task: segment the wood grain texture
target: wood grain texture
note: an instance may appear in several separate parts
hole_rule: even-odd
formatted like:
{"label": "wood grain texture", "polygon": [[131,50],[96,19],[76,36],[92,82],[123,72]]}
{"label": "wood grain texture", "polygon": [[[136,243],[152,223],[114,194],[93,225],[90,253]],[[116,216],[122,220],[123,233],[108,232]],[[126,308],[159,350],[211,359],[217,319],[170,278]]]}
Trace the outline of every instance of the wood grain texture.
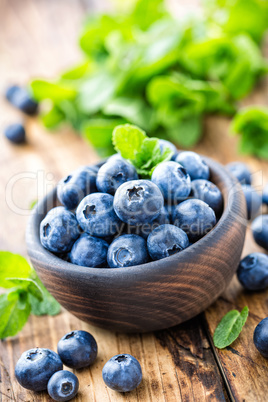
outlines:
{"label": "wood grain texture", "polygon": [[[90,331],[97,339],[100,351],[99,358],[91,368],[79,371],[80,391],[74,402],[129,401],[133,402],[166,401],[222,401],[232,399],[238,401],[266,401],[268,392],[267,373],[268,361],[255,352],[252,340],[253,330],[258,321],[268,315],[268,291],[251,294],[243,292],[235,277],[224,295],[204,315],[209,330],[204,331],[203,322],[199,317],[167,331],[137,335],[122,335],[87,325],[64,310],[56,317],[32,317],[18,336],[0,343],[0,402],[39,402],[52,401],[45,393],[35,394],[22,389],[14,379],[14,366],[21,353],[34,346],[47,347],[56,350],[57,341],[67,332],[74,329],[84,329]],[[76,39],[81,19],[94,7],[103,8],[106,1],[68,0],[0,0],[0,59],[0,89],[13,82],[26,83],[30,76],[54,76],[60,69],[79,59],[79,53],[76,47]],[[61,177],[79,165],[97,161],[97,156],[82,140],[66,129],[54,134],[47,133],[34,119],[27,119],[26,123],[29,140],[25,147],[13,147],[0,136],[0,181],[1,185],[0,210],[1,225],[0,238],[1,249],[8,250],[26,255],[24,236],[29,214],[29,205],[32,201],[45,195]],[[216,159],[223,164],[238,159],[248,163],[254,173],[254,183],[260,190],[268,175],[268,164],[255,159],[237,156],[237,138],[228,136],[229,120],[222,117],[209,117],[204,124],[205,136],[201,143],[196,147],[196,151]],[[131,353],[141,361],[144,379],[140,387],[130,394],[120,395],[106,388],[101,377],[101,369],[107,359],[119,352]],[[211,336],[222,315],[232,308],[242,308],[247,303],[250,308],[250,317],[240,337],[232,346],[233,350],[215,351],[216,361],[207,334]],[[243,104],[267,104],[268,94],[268,80],[263,80],[253,94]],[[9,122],[22,117],[0,98],[0,130]],[[11,179],[21,172],[40,173],[37,181],[37,176],[18,179],[12,189],[17,209],[4,194]],[[249,230],[243,254],[260,249],[255,246]],[[230,394],[225,394],[228,387]],[[186,1],[186,6],[192,2]]]}
{"label": "wood grain texture", "polygon": [[56,205],[56,190],[38,203],[28,224],[26,238],[28,253],[34,267],[47,288],[66,309],[84,321],[105,328],[118,331],[135,332],[148,332],[171,327],[194,317],[208,307],[223,291],[230,282],[238,266],[243,248],[246,225],[246,209],[244,196],[240,185],[221,165],[207,158],[211,173],[211,179],[221,190],[224,200],[224,208],[222,216],[217,224],[207,235],[191,246],[179,253],[164,259],[133,267],[112,269],[80,267],[66,262],[44,249],[40,242],[40,223],[50,209]]}

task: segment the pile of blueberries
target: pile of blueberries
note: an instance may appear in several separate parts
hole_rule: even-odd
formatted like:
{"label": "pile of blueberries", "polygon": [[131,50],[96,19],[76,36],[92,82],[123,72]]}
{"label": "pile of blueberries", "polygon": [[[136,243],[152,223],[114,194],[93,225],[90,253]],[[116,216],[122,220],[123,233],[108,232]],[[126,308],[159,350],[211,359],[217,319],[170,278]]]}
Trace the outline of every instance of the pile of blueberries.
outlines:
{"label": "pile of blueberries", "polygon": [[[237,178],[241,183],[246,198],[248,213],[248,218],[255,218],[251,224],[251,228],[254,239],[258,245],[268,251],[268,214],[256,216],[259,212],[262,204],[266,207],[268,206],[268,183],[265,187],[262,193],[262,197],[255,191],[251,185],[251,172],[245,164],[238,162],[234,162],[226,166]],[[260,252],[255,252],[246,256],[240,263],[237,272],[238,279],[243,287],[249,291],[260,291],[266,289],[268,286],[268,255]],[[264,357],[268,358],[268,317],[262,320],[257,326],[255,330],[253,339],[255,345],[258,350]]]}
{"label": "pile of blueberries", "polygon": [[[27,389],[34,391],[42,391],[46,390],[52,399],[62,402],[71,400],[78,393],[79,383],[77,376],[72,372],[63,369],[63,364],[73,369],[79,369],[87,367],[93,364],[97,357],[98,349],[96,341],[92,335],[86,331],[76,330],[65,334],[58,343],[57,348],[57,353],[48,349],[42,348],[37,348],[31,349],[23,353],[17,363],[15,369],[15,376],[20,385]],[[139,362],[132,356],[128,354],[121,354],[112,357],[104,366],[102,372],[103,379],[106,385],[112,389],[119,392],[128,392],[134,390],[140,383],[142,379],[142,371]]]}
{"label": "pile of blueberries", "polygon": [[74,264],[87,267],[104,267],[117,268],[133,266],[168,257],[188,247],[208,233],[215,225],[222,212],[223,204],[222,194],[217,186],[209,181],[210,171],[205,161],[195,152],[182,152],[178,153],[174,145],[166,141],[160,140],[161,148],[170,147],[174,153],[173,160],[159,164],[154,170],[150,180],[140,179],[134,166],[117,154],[112,156],[99,168],[95,166],[85,166],[75,171],[59,182],[57,189],[58,200],[64,205],[50,210],[42,221],[40,227],[40,237],[43,247]]}
{"label": "pile of blueberries", "polygon": [[[25,114],[31,116],[36,115],[38,111],[38,103],[32,99],[28,91],[24,88],[17,85],[14,85],[7,88],[5,96],[8,101],[16,108]],[[21,144],[25,143],[26,139],[26,134],[24,126],[21,122],[8,125],[5,130],[5,135],[8,140],[15,144]]]}

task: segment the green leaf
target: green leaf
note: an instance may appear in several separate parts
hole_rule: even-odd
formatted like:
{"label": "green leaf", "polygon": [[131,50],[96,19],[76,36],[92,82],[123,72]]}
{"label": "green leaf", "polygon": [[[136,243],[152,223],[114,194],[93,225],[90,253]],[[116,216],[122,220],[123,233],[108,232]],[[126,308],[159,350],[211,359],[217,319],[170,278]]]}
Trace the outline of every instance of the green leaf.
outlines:
{"label": "green leaf", "polygon": [[82,127],[82,134],[85,139],[91,143],[94,147],[99,148],[108,148],[112,146],[112,134],[115,127],[125,121],[117,119],[104,119],[98,118],[100,119],[92,119],[85,121]]}
{"label": "green leaf", "polygon": [[43,299],[43,295],[42,291],[35,281],[33,279],[27,278],[6,278],[7,281],[12,281],[13,285],[17,287],[19,290],[24,289],[22,290],[27,291],[40,301],[44,300]]}
{"label": "green leaf", "polygon": [[43,80],[35,80],[31,82],[31,87],[32,93],[34,97],[37,101],[41,101],[45,99],[49,99],[55,102],[59,102],[66,99],[75,99],[77,92],[74,87],[69,84],[59,83],[53,83]]}
{"label": "green leaf", "polygon": [[114,77],[105,71],[100,71],[93,75],[84,82],[79,89],[78,100],[78,106],[83,113],[88,113],[92,114],[97,112],[101,110],[104,105],[111,99],[115,92],[116,85],[116,81]]}
{"label": "green leaf", "polygon": [[142,146],[143,141],[146,137],[146,133],[138,127],[130,124],[123,125],[116,126],[113,132],[113,138],[112,138],[115,149],[118,152],[120,152],[123,158],[133,160],[135,157],[136,153],[140,151]]}
{"label": "green leaf", "polygon": [[13,280],[15,280],[19,278],[24,279],[29,279],[33,271],[25,258],[19,255],[4,251],[0,251],[0,287],[7,288],[5,289],[11,288],[15,285]]}
{"label": "green leaf", "polygon": [[41,120],[44,126],[48,129],[53,129],[57,127],[61,123],[65,120],[65,116],[63,112],[60,110],[58,106],[54,105],[53,105],[49,111],[45,113],[42,113],[41,118]]}
{"label": "green leaf", "polygon": [[62,79],[71,80],[76,80],[81,78],[90,73],[94,71],[95,68],[94,67],[93,63],[88,60],[76,66],[69,69],[63,73],[62,73],[61,77]]}
{"label": "green leaf", "polygon": [[43,295],[43,300],[41,301],[32,294],[29,295],[29,299],[31,306],[31,313],[38,316],[43,315],[49,315],[53,316],[59,314],[61,307],[60,305],[48,291],[44,286],[40,280],[41,279],[37,278],[37,282],[39,287],[42,291]]}
{"label": "green leaf", "polygon": [[137,0],[134,10],[132,12],[131,17],[132,21],[136,24],[142,29],[146,30],[151,24],[159,19],[165,15],[164,0]]}
{"label": "green leaf", "polygon": [[30,304],[28,300],[26,291],[23,293],[15,291],[10,291],[10,292],[0,295],[0,318],[1,316],[0,325],[0,339],[3,339],[7,337],[16,335],[23,327],[27,321],[30,314],[31,308]]}
{"label": "green leaf", "polygon": [[193,116],[190,118],[179,121],[176,126],[172,127],[167,130],[167,134],[170,140],[176,143],[183,148],[187,148],[192,147],[200,140],[202,133],[202,121],[200,116]]}
{"label": "green leaf", "polygon": [[217,348],[222,349],[232,344],[238,337],[247,319],[249,310],[247,306],[245,306],[240,313],[236,309],[229,312],[224,316],[214,332],[213,340],[214,344]]}

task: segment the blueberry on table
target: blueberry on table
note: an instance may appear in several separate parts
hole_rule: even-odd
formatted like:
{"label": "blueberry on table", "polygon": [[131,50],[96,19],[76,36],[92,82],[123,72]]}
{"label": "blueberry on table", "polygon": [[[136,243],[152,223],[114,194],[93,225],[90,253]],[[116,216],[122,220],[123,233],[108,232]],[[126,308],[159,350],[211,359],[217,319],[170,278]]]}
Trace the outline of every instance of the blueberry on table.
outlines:
{"label": "blueberry on table", "polygon": [[62,337],[58,343],[57,348],[58,353],[64,365],[76,369],[87,367],[92,364],[95,360],[97,356],[98,350],[97,344],[95,338],[89,333],[85,331],[79,330],[75,330],[68,333]]}
{"label": "blueberry on table", "polygon": [[267,358],[268,356],[268,317],[262,320],[256,327],[254,333],[253,339],[255,346],[257,349],[262,355],[263,356]]}
{"label": "blueberry on table", "polygon": [[263,204],[268,205],[268,184],[267,184],[264,189],[262,199]]}
{"label": "blueberry on table", "polygon": [[190,151],[183,151],[185,152],[180,152],[176,158],[176,161],[184,167],[192,180],[201,179],[207,180],[209,179],[210,173],[209,168],[207,164],[201,157],[201,156],[194,152]]}
{"label": "blueberry on table", "polygon": [[234,175],[241,184],[245,184],[250,185],[251,183],[251,173],[247,165],[241,162],[234,162],[227,164],[226,167],[229,172]]}
{"label": "blueberry on table", "polygon": [[100,237],[104,237],[118,233],[122,224],[122,223],[116,214],[113,207],[114,198],[111,194],[103,193],[94,193],[85,197],[80,203],[77,208],[76,214],[79,224],[84,231],[89,234],[93,236]]}
{"label": "blueberry on table", "polygon": [[159,144],[161,152],[161,154],[162,154],[165,148],[169,148],[173,153],[171,160],[175,160],[178,154],[178,151],[175,145],[169,141],[163,139],[159,139]]}
{"label": "blueberry on table", "polygon": [[169,161],[160,163],[154,170],[151,178],[152,182],[158,186],[162,192],[165,200],[171,202],[175,202],[179,201],[184,200],[188,197],[191,191],[191,182],[190,177],[184,167],[173,161]]}
{"label": "blueberry on table", "polygon": [[140,225],[144,223],[149,223],[158,217],[164,204],[163,196],[158,186],[149,180],[134,180],[122,184],[117,190],[114,197],[114,209],[117,215],[122,221],[131,225]]}
{"label": "blueberry on table", "polygon": [[153,260],[158,260],[163,258],[168,257],[181,251],[189,246],[189,240],[186,233],[178,227],[169,224],[165,224],[160,226],[152,231],[148,237],[147,244],[148,250],[150,255]]}
{"label": "blueberry on table", "polygon": [[42,391],[47,389],[47,385],[49,380],[54,373],[58,371],[63,369],[63,365],[61,360],[58,354],[48,349],[40,348],[35,348],[27,351],[22,354],[15,367],[15,375],[17,380],[21,386],[27,389],[34,391]]}
{"label": "blueberry on table", "polygon": [[80,230],[76,218],[74,214],[63,207],[57,207],[50,210],[46,216],[42,221],[40,225],[40,240],[42,245],[47,249],[52,252],[57,253],[65,253],[70,251],[74,243],[80,235]]}
{"label": "blueberry on table", "polygon": [[75,397],[78,391],[79,387],[79,382],[77,376],[71,372],[65,370],[61,370],[52,375],[48,383],[47,388],[48,393],[50,397],[54,400],[59,402],[63,402],[68,401]]}
{"label": "blueberry on table", "polygon": [[254,189],[251,185],[242,185],[242,189],[246,199],[247,212],[247,216],[248,220],[249,220],[255,217],[258,213],[261,207],[262,203],[262,198]]}
{"label": "blueberry on table", "polygon": [[255,252],[257,253],[252,253],[247,256],[243,259],[241,261],[238,268],[237,275],[240,282],[245,289],[250,290],[261,290],[265,289],[268,285],[268,258],[267,254]]}
{"label": "blueberry on table", "polygon": [[88,194],[93,193],[97,191],[96,184],[97,171],[94,166],[83,166],[68,175],[59,182],[57,186],[57,196],[60,202],[67,208],[71,210],[75,209],[83,198]]}
{"label": "blueberry on table", "polygon": [[268,215],[263,215],[256,218],[255,218],[253,222],[251,227],[254,239],[257,244],[268,251]]}
{"label": "blueberry on table", "polygon": [[140,364],[137,359],[132,356],[128,354],[121,354],[113,357],[107,362],[103,368],[102,372],[102,376],[104,381],[107,386],[113,390],[120,392],[128,392],[134,390],[140,383],[142,379],[142,372]]}
{"label": "blueberry on table", "polygon": [[74,264],[87,267],[101,267],[106,265],[107,257],[107,253],[109,245],[107,242],[102,239],[91,236],[87,234],[83,234],[74,244],[70,253],[70,261]]}
{"label": "blueberry on table", "polygon": [[119,237],[112,242],[108,250],[107,259],[109,267],[113,268],[117,268],[126,267],[143,264],[149,261],[149,257],[147,249],[146,241],[140,236],[133,234],[126,234]]}
{"label": "blueberry on table", "polygon": [[27,90],[16,85],[9,87],[6,92],[6,99],[15,107],[23,112],[28,115],[34,115],[37,113],[38,109],[38,103],[34,100],[31,97]]}
{"label": "blueberry on table", "polygon": [[217,216],[219,216],[222,211],[223,203],[223,198],[221,193],[218,187],[213,183],[207,180],[199,179],[192,181],[192,195],[193,197],[201,200],[208,204],[214,211]]}
{"label": "blueberry on table", "polygon": [[15,144],[21,144],[25,143],[26,139],[26,135],[24,126],[23,125],[19,123],[15,123],[8,126],[6,128],[4,132],[6,138],[11,142]]}
{"label": "blueberry on table", "polygon": [[191,243],[195,242],[201,238],[205,235],[215,226],[216,222],[216,218],[215,213],[212,208],[210,208],[208,204],[200,200],[194,199],[190,199],[183,202],[176,206],[173,215],[173,223],[180,228],[187,234],[189,239]]}
{"label": "blueberry on table", "polygon": [[115,158],[110,160],[101,166],[98,172],[97,179],[96,183],[98,191],[114,195],[119,186],[125,182],[138,179],[138,175],[134,166],[129,163],[121,158]]}

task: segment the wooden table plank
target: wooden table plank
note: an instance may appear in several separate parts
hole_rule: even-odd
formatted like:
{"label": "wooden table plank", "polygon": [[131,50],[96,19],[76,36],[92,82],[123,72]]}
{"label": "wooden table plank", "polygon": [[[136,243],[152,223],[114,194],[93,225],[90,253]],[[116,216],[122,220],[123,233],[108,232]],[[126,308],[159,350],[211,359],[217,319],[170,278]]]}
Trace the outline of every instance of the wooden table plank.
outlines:
{"label": "wooden table plank", "polygon": [[[258,401],[264,400],[268,390],[266,382],[267,361],[257,353],[252,343],[252,333],[257,322],[267,314],[267,292],[250,295],[242,291],[235,278],[230,288],[204,315],[210,337],[220,319],[230,308],[241,308],[247,303],[250,308],[249,320],[240,338],[227,350],[213,353],[203,325],[202,316],[180,326],[153,334],[132,335],[116,334],[89,326],[64,311],[58,317],[32,317],[18,336],[0,343],[0,401],[51,401],[46,393],[35,394],[22,389],[14,378],[14,365],[23,351],[35,346],[46,347],[56,350],[57,342],[67,331],[79,328],[89,330],[97,338],[100,352],[96,363],[89,369],[79,370],[80,392],[75,401],[202,401],[221,401],[229,399],[214,354],[215,353],[235,400]],[[1,30],[0,35],[1,60],[0,67],[0,90],[9,82],[26,83],[30,76],[54,76],[57,72],[79,58],[79,53],[76,47],[76,38],[80,22],[84,18],[85,10],[91,10],[92,4],[101,8],[100,2],[65,0],[50,2],[46,0],[1,0],[0,7]],[[95,163],[97,157],[93,150],[69,130],[65,129],[56,134],[47,133],[35,119],[27,119],[29,143],[22,147],[14,147],[1,137],[0,150],[1,163],[0,176],[2,188],[8,190],[7,185],[11,179],[15,181],[13,195],[17,205],[13,205],[11,195],[7,191],[8,199],[0,197],[0,213],[2,228],[0,235],[1,249],[26,254],[24,235],[31,201],[42,196],[64,175],[81,164]],[[122,395],[109,390],[102,381],[101,372],[103,365],[112,355],[123,352],[131,353],[140,360],[144,374],[144,379],[140,387],[131,393]],[[211,117],[205,121],[206,138],[196,147],[197,151],[213,157],[223,163],[237,159],[237,138],[227,136],[229,122],[227,118]],[[8,121],[12,121],[20,115],[0,98],[0,126],[1,130]],[[267,98],[267,80],[251,97],[251,102],[264,103]],[[250,158],[239,158],[248,162],[253,171],[268,171],[267,165]],[[245,248],[245,253],[252,251],[255,247],[249,233]],[[24,179],[18,175],[24,171]],[[256,179],[260,181],[258,173]]]}

